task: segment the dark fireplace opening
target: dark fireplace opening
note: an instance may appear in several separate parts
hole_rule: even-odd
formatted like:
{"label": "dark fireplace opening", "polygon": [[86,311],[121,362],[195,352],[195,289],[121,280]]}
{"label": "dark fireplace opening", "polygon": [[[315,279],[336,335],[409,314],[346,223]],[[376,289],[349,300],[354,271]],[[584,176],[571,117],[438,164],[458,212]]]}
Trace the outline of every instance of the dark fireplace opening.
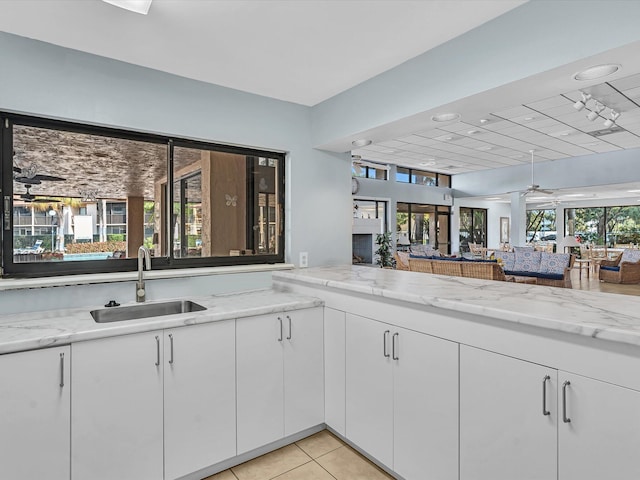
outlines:
{"label": "dark fireplace opening", "polygon": [[353,263],[373,264],[373,234],[352,234],[352,253]]}

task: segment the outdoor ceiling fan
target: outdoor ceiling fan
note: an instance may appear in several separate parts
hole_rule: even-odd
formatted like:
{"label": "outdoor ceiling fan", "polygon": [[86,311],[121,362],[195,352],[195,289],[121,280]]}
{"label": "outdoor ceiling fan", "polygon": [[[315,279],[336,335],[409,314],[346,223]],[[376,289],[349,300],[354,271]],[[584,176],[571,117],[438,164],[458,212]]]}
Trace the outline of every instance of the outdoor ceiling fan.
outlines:
{"label": "outdoor ceiling fan", "polygon": [[37,173],[37,164],[33,163],[28,167],[23,168],[15,166],[13,166],[13,179],[17,182],[26,184],[30,186],[41,184],[42,181],[65,181],[66,179],[61,177]]}
{"label": "outdoor ceiling fan", "polygon": [[30,188],[34,185],[27,184],[25,185],[26,193],[20,194],[19,199],[25,202],[30,203],[59,203],[61,200],[46,198],[40,198],[30,192]]}
{"label": "outdoor ceiling fan", "polygon": [[553,194],[554,192],[550,190],[540,188],[540,185],[536,184],[534,180],[534,150],[530,150],[531,156],[531,183],[525,190],[521,192],[522,198],[530,193],[539,193],[547,195]]}

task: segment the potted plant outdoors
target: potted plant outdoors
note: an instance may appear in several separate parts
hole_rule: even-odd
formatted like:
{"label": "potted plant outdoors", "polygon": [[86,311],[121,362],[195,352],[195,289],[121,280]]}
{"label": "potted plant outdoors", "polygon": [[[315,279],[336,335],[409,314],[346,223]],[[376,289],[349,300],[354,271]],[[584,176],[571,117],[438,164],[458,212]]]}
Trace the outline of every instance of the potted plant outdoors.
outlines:
{"label": "potted plant outdoors", "polygon": [[391,235],[390,231],[383,234],[376,234],[376,245],[378,245],[378,249],[374,252],[377,256],[376,263],[378,265],[382,268],[392,268],[395,266],[395,262],[393,258],[392,244]]}

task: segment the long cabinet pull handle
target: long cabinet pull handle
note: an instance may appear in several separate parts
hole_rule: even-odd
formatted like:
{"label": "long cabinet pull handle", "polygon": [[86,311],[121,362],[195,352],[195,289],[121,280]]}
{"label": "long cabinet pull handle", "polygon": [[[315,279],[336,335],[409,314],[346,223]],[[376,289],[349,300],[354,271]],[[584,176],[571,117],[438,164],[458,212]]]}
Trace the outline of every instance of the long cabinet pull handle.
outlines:
{"label": "long cabinet pull handle", "polygon": [[566,381],[563,383],[562,392],[563,414],[563,422],[566,423],[570,423],[571,419],[567,417],[567,404],[566,391],[567,387],[571,385],[570,381]]}
{"label": "long cabinet pull handle", "polygon": [[290,316],[288,315],[285,317],[288,319],[289,333],[287,337],[288,340],[291,340],[292,336],[292,321]]}
{"label": "long cabinet pull handle", "polygon": [[549,375],[545,375],[543,379],[542,392],[542,412],[544,416],[546,416],[550,415],[550,411],[548,411],[546,406],[547,388],[547,381],[551,378]]}
{"label": "long cabinet pull handle", "polygon": [[64,353],[60,353],[60,387],[64,387]]}
{"label": "long cabinet pull handle", "polygon": [[171,334],[169,334],[170,346],[170,357],[169,364],[173,364],[174,362],[174,344],[173,335]]}
{"label": "long cabinet pull handle", "polygon": [[392,339],[392,359],[395,360],[399,360],[399,356],[396,355],[396,338],[400,337],[399,336],[399,333],[397,332],[393,334]]}
{"label": "long cabinet pull handle", "polygon": [[282,342],[283,340],[283,322],[281,317],[278,317],[279,324],[280,330],[280,336],[278,339],[279,342]]}
{"label": "long cabinet pull handle", "polygon": [[390,330],[386,330],[383,334],[383,353],[384,357],[390,357],[390,356],[387,351],[387,341]]}
{"label": "long cabinet pull handle", "polygon": [[160,365],[160,341],[159,336],[155,336],[157,351],[157,355],[155,365],[158,366]]}

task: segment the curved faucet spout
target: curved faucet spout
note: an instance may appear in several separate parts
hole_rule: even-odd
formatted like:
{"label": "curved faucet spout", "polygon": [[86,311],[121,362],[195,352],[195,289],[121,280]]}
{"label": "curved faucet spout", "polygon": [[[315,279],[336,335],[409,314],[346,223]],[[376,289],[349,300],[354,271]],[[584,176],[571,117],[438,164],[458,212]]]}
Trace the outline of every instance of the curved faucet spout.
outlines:
{"label": "curved faucet spout", "polygon": [[145,283],[144,284],[143,272],[146,265],[146,270],[151,270],[151,263],[150,252],[148,248],[144,246],[140,246],[138,250],[138,280],[136,284],[136,302],[144,302],[146,298]]}

